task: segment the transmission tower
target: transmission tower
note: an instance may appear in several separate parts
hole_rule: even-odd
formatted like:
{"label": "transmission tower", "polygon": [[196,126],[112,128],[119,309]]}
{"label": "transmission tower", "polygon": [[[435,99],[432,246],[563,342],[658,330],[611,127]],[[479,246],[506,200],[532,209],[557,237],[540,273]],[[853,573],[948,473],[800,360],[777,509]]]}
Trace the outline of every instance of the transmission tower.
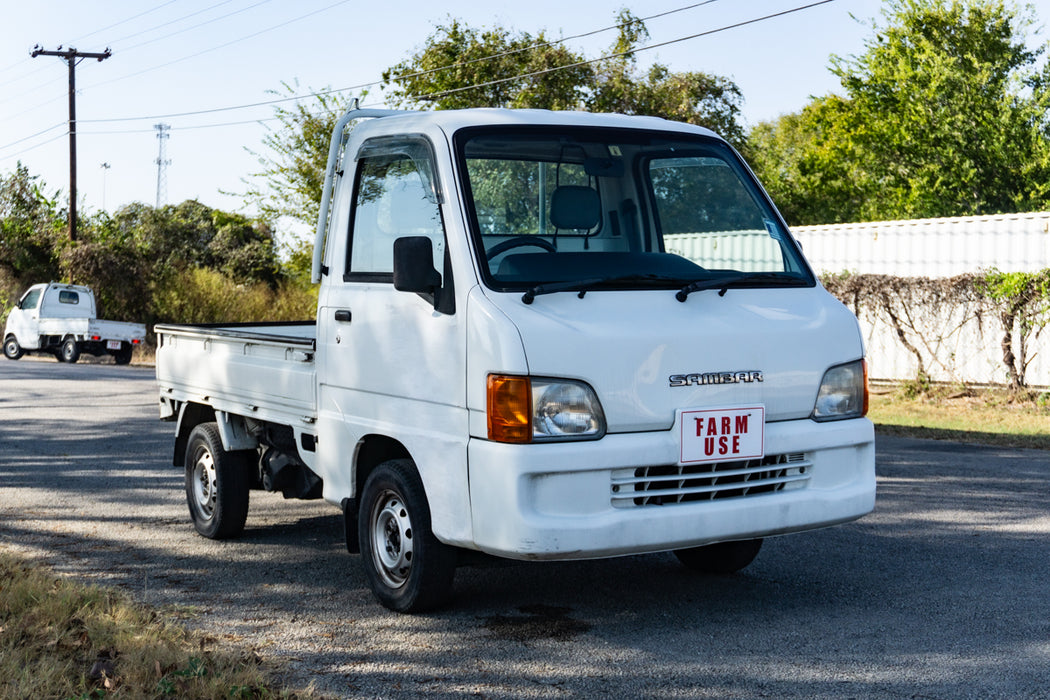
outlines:
{"label": "transmission tower", "polygon": [[157,166],[157,175],[156,200],[155,207],[159,208],[165,204],[166,200],[167,176],[167,166],[172,162],[166,156],[166,140],[171,136],[168,132],[171,128],[169,124],[159,123],[153,126],[157,130],[158,148],[158,156],[155,162]]}

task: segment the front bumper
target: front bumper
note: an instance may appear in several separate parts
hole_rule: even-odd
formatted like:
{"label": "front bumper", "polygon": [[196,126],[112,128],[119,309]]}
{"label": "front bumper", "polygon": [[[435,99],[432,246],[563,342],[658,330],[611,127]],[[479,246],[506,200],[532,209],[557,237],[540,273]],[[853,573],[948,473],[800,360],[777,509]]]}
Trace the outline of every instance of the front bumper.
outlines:
{"label": "front bumper", "polygon": [[468,446],[469,476],[474,544],[484,552],[515,559],[587,559],[680,549],[721,541],[762,537],[814,529],[856,519],[873,510],[875,498],[874,431],[871,421],[865,418],[821,424],[806,419],[765,424],[766,457],[786,455],[793,461],[764,470],[791,473],[781,488],[717,490],[723,477],[700,478],[691,472],[680,479],[661,477],[661,488],[683,485],[693,492],[682,500],[646,497],[646,493],[634,491],[647,482],[634,474],[665,473],[675,465],[680,448],[673,431],[607,435],[599,441],[510,445],[472,439]]}

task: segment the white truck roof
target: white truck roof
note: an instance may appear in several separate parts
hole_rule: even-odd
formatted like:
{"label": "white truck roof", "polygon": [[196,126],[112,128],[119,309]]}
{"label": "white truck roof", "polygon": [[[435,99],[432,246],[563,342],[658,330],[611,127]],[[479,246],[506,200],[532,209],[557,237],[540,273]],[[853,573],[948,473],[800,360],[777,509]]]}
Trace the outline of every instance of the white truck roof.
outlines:
{"label": "white truck roof", "polygon": [[[449,133],[465,127],[502,125],[538,125],[649,129],[717,136],[714,132],[703,127],[667,120],[659,117],[531,109],[474,108],[461,110],[411,111],[400,113],[393,111],[387,113],[381,118],[359,121],[355,128],[384,132],[396,122],[396,131],[404,133],[407,120],[421,125],[435,125]],[[363,116],[369,116],[369,110],[361,110]]]}

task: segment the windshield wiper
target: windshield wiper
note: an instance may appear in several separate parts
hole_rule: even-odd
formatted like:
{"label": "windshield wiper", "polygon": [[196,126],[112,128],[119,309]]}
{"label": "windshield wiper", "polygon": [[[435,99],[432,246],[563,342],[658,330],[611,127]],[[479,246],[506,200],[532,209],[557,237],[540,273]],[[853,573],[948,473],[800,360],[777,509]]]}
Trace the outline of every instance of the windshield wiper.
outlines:
{"label": "windshield wiper", "polygon": [[593,278],[560,282],[554,282],[536,285],[525,291],[521,299],[524,304],[531,304],[537,296],[565,291],[579,291],[578,297],[583,298],[587,291],[601,286],[623,282],[641,282],[658,281],[666,283],[680,283],[679,279],[665,277],[653,274],[633,274],[625,275]]}
{"label": "windshield wiper", "polygon": [[719,289],[718,296],[724,296],[730,287],[747,282],[762,282],[771,286],[805,286],[806,282],[801,278],[793,276],[786,276],[782,273],[765,272],[733,275],[720,278],[712,278],[695,281],[683,287],[674,295],[679,302],[685,302],[690,294],[694,292],[715,289]]}

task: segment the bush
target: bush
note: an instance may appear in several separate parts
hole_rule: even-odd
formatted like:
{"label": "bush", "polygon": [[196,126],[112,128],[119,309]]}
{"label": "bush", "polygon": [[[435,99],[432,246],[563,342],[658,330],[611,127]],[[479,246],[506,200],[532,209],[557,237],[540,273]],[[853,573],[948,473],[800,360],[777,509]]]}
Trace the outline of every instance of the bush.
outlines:
{"label": "bush", "polygon": [[191,268],[167,276],[153,285],[152,293],[153,305],[152,314],[157,321],[185,324],[195,324],[313,320],[316,312],[316,289],[288,283],[279,284],[275,289],[264,283],[240,284],[216,271],[202,268]]}

